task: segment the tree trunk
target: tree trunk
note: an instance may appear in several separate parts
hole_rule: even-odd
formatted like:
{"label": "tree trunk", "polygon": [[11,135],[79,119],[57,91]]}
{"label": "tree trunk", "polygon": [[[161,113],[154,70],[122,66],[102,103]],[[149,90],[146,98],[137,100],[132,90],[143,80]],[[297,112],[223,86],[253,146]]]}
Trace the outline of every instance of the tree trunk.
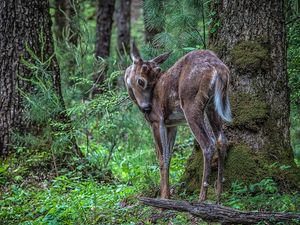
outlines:
{"label": "tree trunk", "polygon": [[[212,1],[212,9],[215,13],[209,38],[209,47],[217,52],[223,61],[229,66],[231,73],[231,104],[233,115],[233,122],[226,127],[227,135],[230,145],[224,172],[227,187],[234,181],[238,180],[247,183],[258,182],[264,178],[271,177],[285,190],[299,188],[300,170],[295,166],[290,140],[289,130],[290,126],[289,119],[290,108],[286,54],[286,37],[284,11],[284,0],[270,1],[266,0],[258,1]],[[201,150],[197,149],[189,160],[183,180],[190,191],[200,190],[202,155]]]}
{"label": "tree trunk", "polygon": [[95,53],[97,58],[98,57],[106,58],[109,56],[111,37],[113,18],[114,9],[115,5],[115,0],[110,1],[106,1],[100,0],[98,2],[97,12],[96,31],[96,49]]}
{"label": "tree trunk", "polygon": [[[154,45],[154,39],[155,35],[156,35],[163,32],[164,30],[164,24],[163,1],[159,1],[158,0],[156,4],[154,4],[155,8],[152,8],[149,1],[143,0],[143,7],[144,25],[145,29],[144,34],[145,42]],[[155,21],[153,22],[150,21]]]}
{"label": "tree trunk", "polygon": [[[110,56],[109,55],[110,51],[111,35],[112,31],[113,15],[115,6],[115,0],[107,1],[109,0],[98,0],[97,14],[96,27],[96,38],[95,51],[95,55],[98,59],[100,57],[104,59],[105,59]],[[105,77],[106,68],[102,68],[101,72],[96,72],[93,76],[94,85],[95,85],[92,91],[92,95],[96,94],[100,92],[102,92],[96,86],[104,81]]]}
{"label": "tree trunk", "polygon": [[130,14],[131,6],[131,0],[120,0],[118,3],[117,20],[117,24],[118,34],[117,32],[118,39],[117,43],[118,47],[118,51],[121,56],[125,54],[126,53],[128,54],[130,50],[130,28],[131,12]]}
{"label": "tree trunk", "polygon": [[[17,0],[0,1],[0,93],[0,155],[5,156],[7,155],[11,146],[11,139],[10,134],[12,130],[25,131],[29,126],[27,121],[23,119],[22,97],[20,91],[27,93],[32,90],[31,84],[20,77],[31,79],[31,71],[21,61],[22,58],[32,63],[33,61],[28,53],[27,48],[31,49],[37,56],[46,59],[53,55],[54,51],[51,28],[52,23],[49,12],[49,5],[48,0],[29,0],[27,1]],[[51,63],[49,69],[52,73],[53,87],[59,99],[61,106],[65,108],[61,90],[60,75],[59,67],[55,57],[52,57]],[[65,121],[69,120],[65,113],[61,113],[61,119]]]}
{"label": "tree trunk", "polygon": [[55,20],[56,26],[55,33],[58,39],[62,40],[64,36],[72,43],[76,45],[78,40],[78,32],[79,32],[78,28],[78,24],[75,17],[76,15],[76,11],[78,6],[77,0],[56,0],[55,3]]}

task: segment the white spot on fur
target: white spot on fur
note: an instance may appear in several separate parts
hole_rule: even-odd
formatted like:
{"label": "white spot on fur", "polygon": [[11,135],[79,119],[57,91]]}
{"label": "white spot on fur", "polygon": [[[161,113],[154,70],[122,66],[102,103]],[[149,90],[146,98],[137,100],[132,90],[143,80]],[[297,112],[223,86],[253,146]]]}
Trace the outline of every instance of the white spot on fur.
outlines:
{"label": "white spot on fur", "polygon": [[131,87],[131,80],[134,75],[134,64],[131,64],[133,65],[129,68],[130,70],[130,72],[128,73],[126,73],[125,78],[126,82],[128,87]]}
{"label": "white spot on fur", "polygon": [[222,135],[220,133],[218,137],[218,142],[221,143],[222,141]]}
{"label": "white spot on fur", "polygon": [[210,88],[211,87],[214,85],[217,75],[217,71],[214,69],[212,77],[210,84]]}
{"label": "white spot on fur", "polygon": [[214,146],[216,143],[215,137],[211,137],[211,141],[213,144]]}
{"label": "white spot on fur", "polygon": [[199,69],[197,68],[193,68],[191,72],[189,74],[188,78],[189,80],[193,79],[194,74],[195,72],[199,72]]}
{"label": "white spot on fur", "polygon": [[128,87],[131,87],[131,81],[129,77],[128,76],[126,80]]}
{"label": "white spot on fur", "polygon": [[206,182],[204,182],[203,185],[204,187],[208,187],[210,185]]}
{"label": "white spot on fur", "polygon": [[176,93],[174,90],[172,90],[169,96],[171,98],[175,98],[177,94]]}

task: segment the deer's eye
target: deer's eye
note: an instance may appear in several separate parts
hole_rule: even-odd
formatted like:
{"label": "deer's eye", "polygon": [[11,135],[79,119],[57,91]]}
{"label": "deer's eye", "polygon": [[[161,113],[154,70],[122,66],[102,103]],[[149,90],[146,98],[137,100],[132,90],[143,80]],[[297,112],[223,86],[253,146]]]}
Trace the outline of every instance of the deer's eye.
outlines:
{"label": "deer's eye", "polygon": [[154,69],[156,73],[160,73],[161,72],[161,68],[159,67],[157,67]]}
{"label": "deer's eye", "polygon": [[140,85],[143,89],[145,87],[145,83],[142,79],[138,79],[137,83],[138,81],[138,85]]}

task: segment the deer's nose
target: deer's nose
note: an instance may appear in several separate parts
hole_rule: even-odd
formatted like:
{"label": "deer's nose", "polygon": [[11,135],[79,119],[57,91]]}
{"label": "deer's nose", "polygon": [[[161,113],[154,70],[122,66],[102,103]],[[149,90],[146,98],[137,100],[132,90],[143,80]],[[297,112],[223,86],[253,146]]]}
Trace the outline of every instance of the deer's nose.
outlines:
{"label": "deer's nose", "polygon": [[145,113],[150,113],[152,109],[152,106],[150,105],[148,105],[144,107],[143,106],[142,111]]}

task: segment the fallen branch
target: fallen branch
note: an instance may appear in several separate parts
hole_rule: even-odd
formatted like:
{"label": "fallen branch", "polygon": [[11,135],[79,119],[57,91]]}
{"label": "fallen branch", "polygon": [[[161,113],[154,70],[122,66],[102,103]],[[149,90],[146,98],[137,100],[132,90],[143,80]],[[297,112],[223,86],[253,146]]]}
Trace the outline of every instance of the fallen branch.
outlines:
{"label": "fallen branch", "polygon": [[290,222],[296,220],[300,220],[300,215],[298,214],[287,213],[267,212],[257,212],[241,211],[227,207],[219,205],[203,203],[191,203],[184,201],[162,199],[146,198],[143,197],[139,199],[143,204],[161,208],[174,210],[178,211],[187,212],[206,221],[213,222],[219,222],[223,224],[250,224],[257,223],[262,221],[279,222]]}
{"label": "fallen branch", "polygon": [[153,224],[157,223],[158,220],[164,218],[164,219],[169,218],[176,216],[177,215],[173,212],[167,213],[161,212],[163,213],[153,215],[148,219],[148,223],[149,221],[152,225]]}

